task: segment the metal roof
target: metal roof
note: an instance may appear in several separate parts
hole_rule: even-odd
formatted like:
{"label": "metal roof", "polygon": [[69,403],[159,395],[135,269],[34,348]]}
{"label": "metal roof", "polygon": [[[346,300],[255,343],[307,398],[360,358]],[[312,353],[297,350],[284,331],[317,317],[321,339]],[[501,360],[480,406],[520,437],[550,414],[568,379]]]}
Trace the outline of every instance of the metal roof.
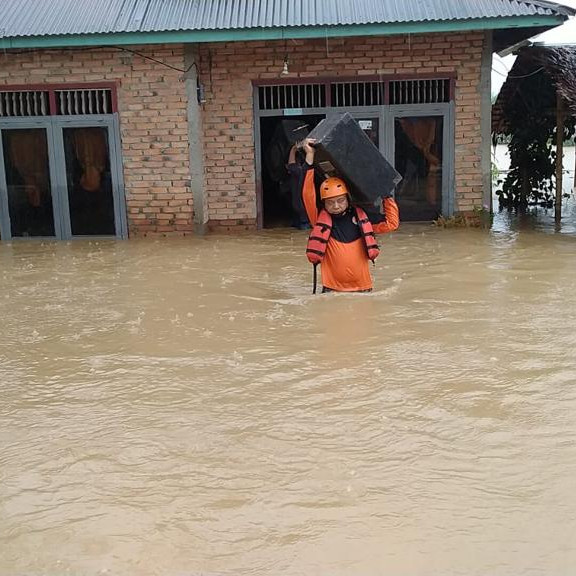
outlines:
{"label": "metal roof", "polygon": [[71,35],[190,31],[245,30],[264,28],[277,28],[379,24],[392,24],[482,20],[534,16],[566,17],[575,13],[572,9],[546,1],[494,0],[49,0],[0,0],[0,38],[8,38]]}

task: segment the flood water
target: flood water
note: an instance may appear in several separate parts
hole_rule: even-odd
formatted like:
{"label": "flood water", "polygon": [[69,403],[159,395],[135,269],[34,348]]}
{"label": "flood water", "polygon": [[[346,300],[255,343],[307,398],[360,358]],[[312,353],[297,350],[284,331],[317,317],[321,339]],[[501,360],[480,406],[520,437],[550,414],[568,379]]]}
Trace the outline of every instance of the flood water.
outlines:
{"label": "flood water", "polygon": [[510,227],[497,215],[494,230],[439,229],[426,225],[406,225],[383,241],[383,251],[374,270],[376,292],[368,295],[311,295],[311,270],[304,256],[306,231],[276,230],[234,237],[214,236],[160,240],[0,244],[0,316],[3,322],[0,355],[0,575],[5,576],[115,575],[122,576],[310,575],[353,576],[399,575],[538,576],[574,574],[576,560],[576,235]]}

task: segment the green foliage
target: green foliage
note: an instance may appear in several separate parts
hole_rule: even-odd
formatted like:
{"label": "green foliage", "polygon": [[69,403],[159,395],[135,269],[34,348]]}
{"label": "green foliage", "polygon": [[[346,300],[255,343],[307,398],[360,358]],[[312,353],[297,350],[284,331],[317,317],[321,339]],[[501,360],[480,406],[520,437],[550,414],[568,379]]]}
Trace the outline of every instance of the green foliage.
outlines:
{"label": "green foliage", "polygon": [[[510,156],[510,170],[505,179],[496,181],[497,194],[501,206],[525,209],[528,205],[553,206],[555,194],[555,166],[556,154],[553,148],[556,138],[556,96],[554,84],[544,72],[525,78],[515,98],[510,98],[504,111],[510,128],[510,140],[508,145]],[[575,132],[575,118],[565,115],[564,139],[568,140]]]}
{"label": "green foliage", "polygon": [[465,215],[461,214],[457,214],[450,217],[446,217],[441,215],[435,220],[433,220],[433,225],[440,228],[462,228],[469,227],[469,222]]}
{"label": "green foliage", "polygon": [[439,216],[436,220],[433,221],[433,225],[440,228],[491,228],[493,215],[487,209],[476,207],[470,212],[464,213],[460,213],[450,217]]}
{"label": "green foliage", "polygon": [[499,171],[497,166],[495,162],[491,160],[491,177],[492,185],[495,186],[498,182]]}

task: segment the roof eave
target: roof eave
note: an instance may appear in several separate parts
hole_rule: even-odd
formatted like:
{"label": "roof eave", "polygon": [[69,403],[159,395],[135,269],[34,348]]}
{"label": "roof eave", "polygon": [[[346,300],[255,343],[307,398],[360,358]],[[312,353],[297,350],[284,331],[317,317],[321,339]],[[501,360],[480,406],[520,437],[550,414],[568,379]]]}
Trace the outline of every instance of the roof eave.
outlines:
{"label": "roof eave", "polygon": [[15,49],[64,48],[75,47],[94,47],[110,45],[131,45],[224,42],[266,40],[330,38],[357,36],[389,36],[394,35],[469,31],[542,27],[553,28],[562,24],[568,17],[560,15],[552,16],[527,16],[462,20],[397,23],[383,23],[356,25],[282,27],[214,30],[192,30],[114,33],[100,34],[78,34],[7,37],[0,38],[0,49],[6,50]]}

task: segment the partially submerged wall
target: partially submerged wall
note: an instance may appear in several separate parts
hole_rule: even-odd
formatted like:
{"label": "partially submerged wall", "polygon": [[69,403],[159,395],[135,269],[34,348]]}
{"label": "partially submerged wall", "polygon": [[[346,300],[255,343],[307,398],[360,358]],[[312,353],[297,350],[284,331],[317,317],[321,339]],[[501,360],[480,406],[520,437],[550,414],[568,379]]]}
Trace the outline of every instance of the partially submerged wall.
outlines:
{"label": "partially submerged wall", "polygon": [[[165,234],[185,234],[193,231],[193,198],[202,203],[202,223],[207,222],[209,229],[255,229],[257,222],[254,134],[253,80],[278,78],[286,53],[290,62],[290,79],[381,75],[421,76],[446,73],[455,75],[455,147],[454,168],[455,208],[458,213],[482,206],[483,195],[480,80],[484,33],[463,33],[267,42],[242,42],[200,45],[197,50],[200,78],[205,87],[206,102],[199,108],[187,105],[194,89],[187,90],[183,72],[189,63],[182,45],[134,47],[138,54],[111,48],[38,51],[4,54],[0,75],[0,84],[17,85],[99,82],[117,82],[128,223],[130,235]],[[195,191],[191,190],[191,165],[188,123],[189,108],[200,114],[203,134],[203,162],[193,166]],[[203,181],[198,166],[205,172]]]}

